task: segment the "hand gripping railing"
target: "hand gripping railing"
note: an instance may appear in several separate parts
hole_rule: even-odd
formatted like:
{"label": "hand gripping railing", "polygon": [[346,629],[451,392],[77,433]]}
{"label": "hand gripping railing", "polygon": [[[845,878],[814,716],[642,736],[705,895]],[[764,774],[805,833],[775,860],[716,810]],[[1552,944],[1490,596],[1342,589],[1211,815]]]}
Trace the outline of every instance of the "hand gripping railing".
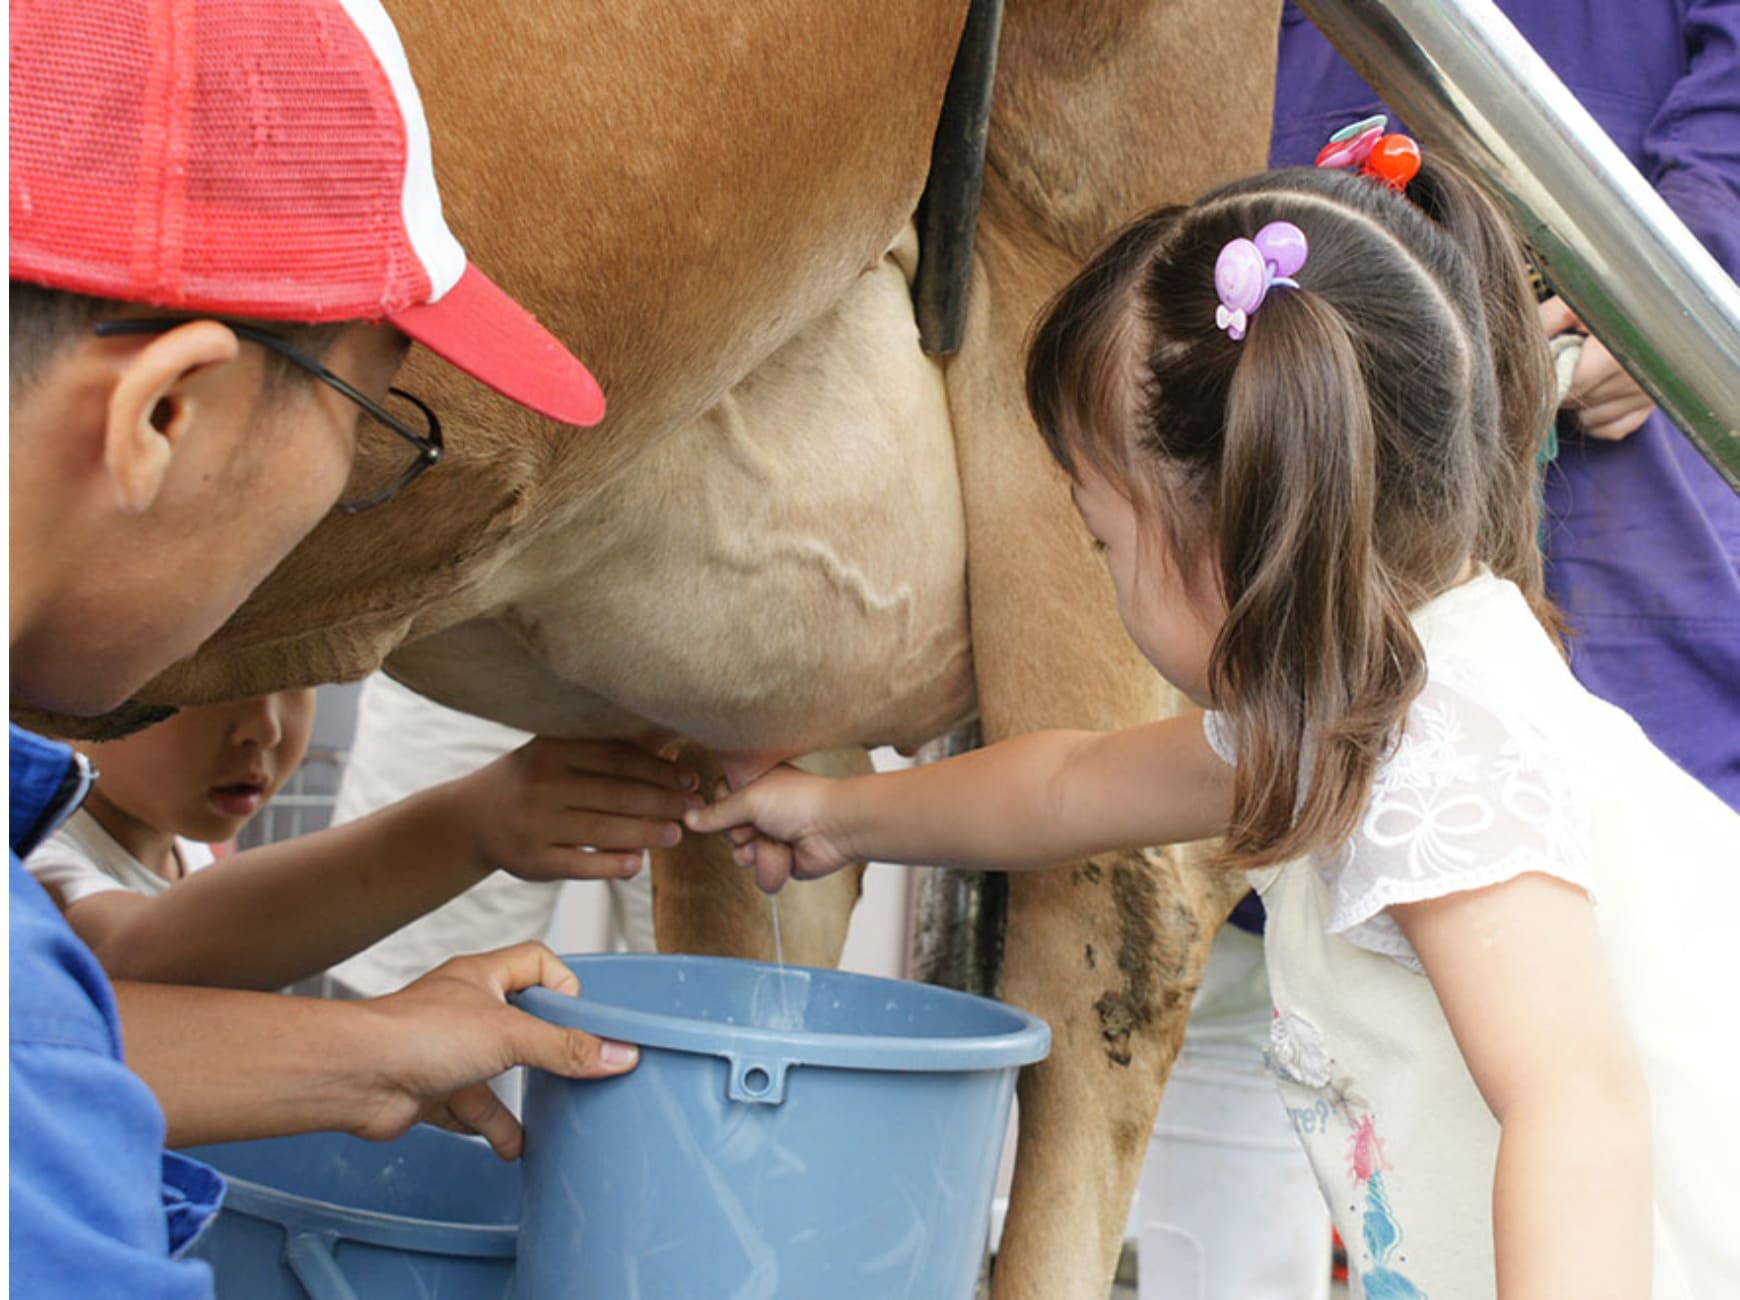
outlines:
{"label": "hand gripping railing", "polygon": [[1559,292],[1736,491],[1740,491],[1740,289],[1490,0],[1298,0],[1301,9],[1430,149],[1440,149],[1483,175],[1510,207],[1543,270]]}

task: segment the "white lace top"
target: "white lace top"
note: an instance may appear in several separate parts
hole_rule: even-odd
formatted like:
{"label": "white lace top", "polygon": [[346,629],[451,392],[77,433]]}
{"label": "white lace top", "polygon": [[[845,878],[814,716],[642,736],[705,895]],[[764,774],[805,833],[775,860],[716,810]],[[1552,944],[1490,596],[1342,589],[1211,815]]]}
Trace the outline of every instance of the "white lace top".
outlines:
{"label": "white lace top", "polygon": [[[1586,845],[1579,833],[1578,791],[1552,753],[1552,742],[1524,701],[1510,698],[1516,691],[1493,667],[1452,659],[1430,665],[1428,684],[1411,706],[1403,733],[1375,776],[1369,806],[1355,835],[1339,850],[1314,861],[1330,895],[1329,930],[1362,948],[1393,958],[1419,972],[1421,964],[1386,908],[1496,884],[1528,872],[1543,872],[1592,892]],[[1232,764],[1232,747],[1219,714],[1204,714],[1205,733],[1217,754]]]}
{"label": "white lace top", "polygon": [[[1387,909],[1541,871],[1587,891],[1651,1091],[1657,1196],[1655,1300],[1740,1294],[1740,1236],[1731,1226],[1740,1198],[1740,1108],[1733,1105],[1737,975],[1729,929],[1740,910],[1740,817],[1655,750],[1632,720],[1578,685],[1514,586],[1484,573],[1416,611],[1414,622],[1427,652],[1428,682],[1376,776],[1369,804],[1354,836],[1340,850],[1258,875],[1269,917],[1265,946],[1275,1007],[1269,1063],[1349,1249],[1356,1295],[1480,1298],[1494,1294],[1490,1204],[1498,1128],[1467,1071],[1420,963]],[[1223,720],[1210,712],[1203,725],[1210,744],[1228,763],[1236,761]]]}

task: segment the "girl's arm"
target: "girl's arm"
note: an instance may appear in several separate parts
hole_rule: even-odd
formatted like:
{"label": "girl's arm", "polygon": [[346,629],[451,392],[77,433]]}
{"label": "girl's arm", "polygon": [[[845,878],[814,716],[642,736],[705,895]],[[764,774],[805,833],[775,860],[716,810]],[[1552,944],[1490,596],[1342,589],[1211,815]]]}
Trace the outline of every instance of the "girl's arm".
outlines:
{"label": "girl's arm", "polygon": [[1649,1099],[1636,1052],[1614,990],[1590,901],[1576,887],[1540,874],[1527,874],[1498,885],[1389,908],[1423,964],[1476,1084],[1502,1127],[1492,1203],[1499,1300],[1552,1295],[1592,1300],[1647,1300],[1651,1292],[1653,1203]]}
{"label": "girl's arm", "polygon": [[[684,808],[697,799],[687,793],[689,779],[673,764],[628,744],[535,740],[467,777],[431,788],[349,824],[236,854],[149,898],[115,891],[93,895],[67,908],[67,919],[114,979],[271,990],[306,977],[345,959],[450,899],[503,866],[528,879],[624,877],[639,869],[641,848],[676,843]],[[583,853],[581,844],[612,851]]]}
{"label": "girl's arm", "polygon": [[729,832],[741,863],[755,867],[758,885],[771,893],[793,875],[808,879],[865,860],[1003,870],[1039,869],[1110,849],[1176,843],[1205,838],[1224,831],[1232,805],[1232,770],[1207,746],[1201,712],[1113,732],[1047,731],[1023,735],[968,754],[909,770],[833,781],[783,767],[687,818],[691,830]]}

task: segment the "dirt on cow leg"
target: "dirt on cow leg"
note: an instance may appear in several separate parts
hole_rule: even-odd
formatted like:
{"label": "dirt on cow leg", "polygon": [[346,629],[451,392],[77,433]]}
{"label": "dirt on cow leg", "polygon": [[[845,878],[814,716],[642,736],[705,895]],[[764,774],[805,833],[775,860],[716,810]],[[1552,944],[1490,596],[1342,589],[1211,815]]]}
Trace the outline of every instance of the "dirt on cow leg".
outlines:
{"label": "dirt on cow leg", "polygon": [[[769,899],[755,887],[752,875],[732,861],[728,842],[720,835],[687,835],[675,849],[654,854],[654,920],[660,952],[732,956],[772,962],[775,958]],[[861,892],[861,865],[819,880],[794,882],[778,895],[785,963],[833,968],[838,963],[853,908]],[[869,759],[862,749],[842,749],[805,757],[797,762],[807,770],[833,776],[855,775],[869,770]],[[703,789],[711,790],[722,774],[714,757],[689,751],[682,760],[700,770]]]}
{"label": "dirt on cow leg", "polygon": [[[1179,862],[1181,853],[1125,852],[1038,876],[1016,877],[1003,986],[1004,997],[1047,1019],[1055,1041],[1048,1061],[1024,1071],[1020,1081],[1021,1129],[1013,1190],[993,1285],[997,1300],[1105,1300],[1112,1283],[1127,1215],[1165,1081],[1176,1056],[1210,940],[1232,900],[1235,883]],[[1077,955],[1074,970],[1059,970],[1054,959],[1066,951]],[[1093,1263],[1063,1274],[1056,1266],[1059,1259]]]}

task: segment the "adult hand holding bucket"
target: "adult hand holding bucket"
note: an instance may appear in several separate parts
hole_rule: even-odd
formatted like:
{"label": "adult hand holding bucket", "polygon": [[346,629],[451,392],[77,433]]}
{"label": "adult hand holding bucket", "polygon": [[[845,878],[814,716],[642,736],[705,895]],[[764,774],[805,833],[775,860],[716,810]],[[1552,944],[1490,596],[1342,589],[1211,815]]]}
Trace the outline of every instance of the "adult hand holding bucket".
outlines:
{"label": "adult hand holding bucket", "polygon": [[383,1101],[375,1119],[355,1132],[376,1140],[398,1137],[416,1121],[483,1136],[504,1160],[518,1157],[522,1138],[519,1122],[486,1085],[487,1079],[517,1065],[528,1065],[573,1079],[607,1078],[635,1068],[638,1049],[530,1016],[507,1003],[507,995],[539,986],[572,997],[581,993],[578,978],[544,944],[529,942],[488,953],[451,959],[401,991],[368,1004],[384,1019]]}
{"label": "adult hand holding bucket", "polygon": [[[576,977],[542,944],[528,943],[449,961],[398,993],[361,1002],[337,1002],[217,989],[179,988],[121,982],[116,987],[132,1067],[161,1099],[172,1147],[332,1130],[380,1141],[399,1137],[420,1117],[443,1127],[482,1135],[504,1160],[520,1154],[519,1122],[489,1093],[484,1081],[520,1063],[570,1079],[603,1079],[635,1068],[637,1050],[534,1018],[507,1004],[508,995],[535,988],[564,1004],[580,991]],[[275,1005],[270,1018],[251,1010],[248,1004],[270,998]]]}

